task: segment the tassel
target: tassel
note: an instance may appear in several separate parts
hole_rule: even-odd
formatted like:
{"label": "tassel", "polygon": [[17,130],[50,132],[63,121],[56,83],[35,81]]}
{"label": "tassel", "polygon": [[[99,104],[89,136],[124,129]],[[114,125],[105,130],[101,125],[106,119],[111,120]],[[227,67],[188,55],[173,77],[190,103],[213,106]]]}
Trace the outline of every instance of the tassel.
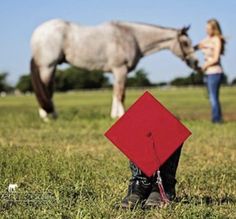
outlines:
{"label": "tassel", "polygon": [[167,204],[169,203],[169,199],[167,197],[163,186],[162,181],[160,174],[160,172],[158,169],[157,174],[157,182],[161,198],[164,203]]}
{"label": "tassel", "polygon": [[[162,200],[164,204],[168,204],[170,202],[166,195],[162,182],[161,176],[160,174],[160,170],[157,170],[157,179],[156,183],[158,184],[159,192],[160,192],[161,200]],[[148,134],[148,137],[151,137],[152,141],[152,145],[154,153],[157,163],[158,165],[160,162],[160,161],[157,155],[156,145],[152,134],[150,131]]]}

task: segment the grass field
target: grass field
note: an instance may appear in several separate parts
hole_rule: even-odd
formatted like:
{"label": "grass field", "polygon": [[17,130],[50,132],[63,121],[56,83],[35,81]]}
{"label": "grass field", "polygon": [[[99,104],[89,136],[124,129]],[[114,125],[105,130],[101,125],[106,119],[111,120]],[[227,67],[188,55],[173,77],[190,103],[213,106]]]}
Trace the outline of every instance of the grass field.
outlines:
{"label": "grass field", "polygon": [[[111,91],[104,91],[74,92],[63,94],[56,94],[55,100],[60,116],[57,120],[46,124],[40,121],[37,114],[37,106],[34,96],[8,96],[0,99],[0,218],[118,218],[208,218],[236,218],[236,88],[222,88],[222,101],[225,123],[221,125],[214,125],[209,122],[210,110],[205,88],[186,88],[172,89],[150,89],[150,91],[191,129],[193,134],[184,146],[177,175],[178,182],[177,191],[179,202],[173,203],[165,209],[157,209],[146,211],[139,209],[132,211],[117,210],[113,206],[122,199],[126,193],[127,185],[130,174],[127,160],[102,134],[115,122],[109,118]],[[138,96],[142,94],[143,90],[128,90],[126,104],[127,108]],[[15,183],[19,186],[15,193],[7,193],[8,183]]]}

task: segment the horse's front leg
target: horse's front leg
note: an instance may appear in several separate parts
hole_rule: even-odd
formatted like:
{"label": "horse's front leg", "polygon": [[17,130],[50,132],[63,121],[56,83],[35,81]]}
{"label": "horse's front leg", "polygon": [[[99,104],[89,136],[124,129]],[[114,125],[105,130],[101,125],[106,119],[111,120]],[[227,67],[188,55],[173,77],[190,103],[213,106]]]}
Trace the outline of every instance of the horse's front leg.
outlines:
{"label": "horse's front leg", "polygon": [[123,67],[115,68],[114,67],[113,72],[115,79],[113,87],[113,96],[111,113],[111,117],[114,118],[118,118],[122,116],[125,112],[124,106],[125,94],[125,84],[127,76],[127,67],[125,66],[121,66]]}

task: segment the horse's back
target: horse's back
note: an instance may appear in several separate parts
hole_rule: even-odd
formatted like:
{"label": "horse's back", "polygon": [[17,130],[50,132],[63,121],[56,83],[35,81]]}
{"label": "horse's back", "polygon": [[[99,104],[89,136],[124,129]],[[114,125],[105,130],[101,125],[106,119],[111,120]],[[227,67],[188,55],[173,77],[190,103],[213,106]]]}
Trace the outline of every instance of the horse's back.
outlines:
{"label": "horse's back", "polygon": [[66,26],[67,28],[69,22],[58,19],[54,19],[46,22],[42,24],[36,28],[32,35],[31,41],[31,45],[32,53],[33,57],[38,59],[40,62],[44,63],[48,61],[54,61],[58,56],[61,52],[63,46],[64,34],[66,31]]}
{"label": "horse's back", "polygon": [[33,57],[38,60],[38,64],[45,65],[50,65],[53,63],[60,63],[60,59],[63,59],[72,64],[79,67],[92,69],[101,69],[105,71],[111,71],[112,66],[125,62],[124,60],[130,59],[130,52],[133,58],[135,55],[135,42],[131,33],[124,27],[117,22],[109,22],[94,26],[83,26],[76,23],[64,21],[59,19],[53,19],[42,24],[34,31],[31,42]]}
{"label": "horse's back", "polygon": [[[74,65],[79,66],[83,68],[88,68],[91,70],[95,70],[112,71],[113,67],[121,65],[126,62],[133,63],[133,58],[136,54],[135,43],[132,33],[127,30],[118,23],[114,22],[109,22],[94,26],[76,26],[71,25],[70,30],[68,33],[67,44],[66,42],[67,47],[65,47],[66,60]],[[125,61],[132,59],[132,61]]]}
{"label": "horse's back", "polygon": [[76,23],[70,22],[64,20],[58,19],[54,19],[47,21],[38,26],[34,31],[31,38],[31,46],[33,50],[35,46],[41,47],[45,45],[43,44],[55,44],[60,43],[64,40],[66,35],[70,35],[71,34],[75,36],[80,36],[88,34],[97,30],[98,28],[97,27],[81,26]]}
{"label": "horse's back", "polygon": [[50,20],[43,23],[37,27],[34,31],[32,35],[32,38],[30,39],[34,40],[37,36],[37,35],[41,34],[45,35],[50,34],[53,32],[55,33],[55,31],[61,31],[67,26],[68,22],[66,21],[65,21],[58,19],[52,19],[54,20]]}

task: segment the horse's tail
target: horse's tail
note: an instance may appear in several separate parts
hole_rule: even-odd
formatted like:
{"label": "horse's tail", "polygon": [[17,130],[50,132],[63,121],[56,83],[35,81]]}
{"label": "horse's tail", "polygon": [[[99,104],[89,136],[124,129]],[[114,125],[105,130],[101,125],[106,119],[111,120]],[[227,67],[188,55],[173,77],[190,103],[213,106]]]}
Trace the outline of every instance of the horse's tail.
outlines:
{"label": "horse's tail", "polygon": [[54,106],[52,100],[52,94],[53,92],[52,85],[46,86],[48,85],[43,84],[43,83],[40,77],[39,67],[37,65],[33,57],[31,60],[30,69],[31,67],[31,76],[32,84],[35,94],[40,105],[42,109],[43,109],[48,113],[53,113],[54,111]]}

